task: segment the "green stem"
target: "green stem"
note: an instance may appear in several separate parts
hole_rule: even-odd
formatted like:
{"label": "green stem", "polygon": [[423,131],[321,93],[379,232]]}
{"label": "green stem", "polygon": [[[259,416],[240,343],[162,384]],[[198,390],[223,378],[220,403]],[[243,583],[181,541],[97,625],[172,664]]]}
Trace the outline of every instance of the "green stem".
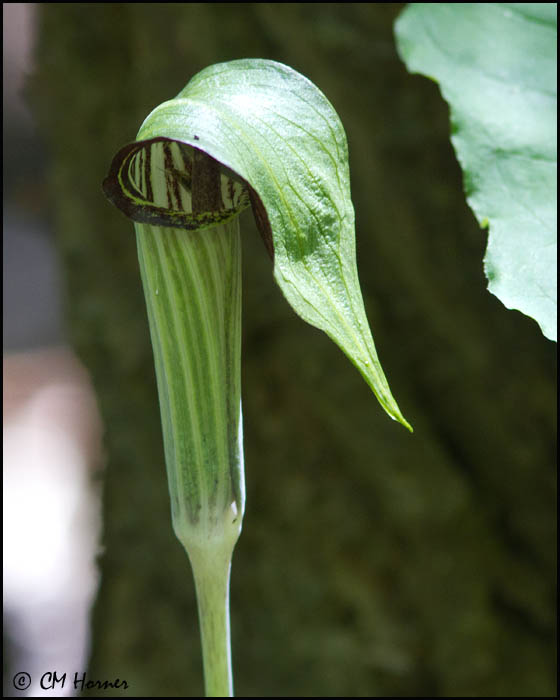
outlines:
{"label": "green stem", "polygon": [[205,685],[205,693],[207,697],[232,697],[233,692],[229,614],[229,584],[231,565],[231,550],[228,555],[227,547],[212,551],[208,548],[194,556],[191,548],[190,556],[196,587],[202,648]]}
{"label": "green stem", "polygon": [[176,535],[185,548],[191,562],[196,586],[202,642],[206,691],[209,696],[228,697],[232,692],[228,591],[232,552],[240,533],[244,506],[244,493],[240,380],[241,324],[241,245],[239,223],[236,219],[204,231],[190,231],[136,224],[139,258],[151,332],[159,394],[173,524]]}

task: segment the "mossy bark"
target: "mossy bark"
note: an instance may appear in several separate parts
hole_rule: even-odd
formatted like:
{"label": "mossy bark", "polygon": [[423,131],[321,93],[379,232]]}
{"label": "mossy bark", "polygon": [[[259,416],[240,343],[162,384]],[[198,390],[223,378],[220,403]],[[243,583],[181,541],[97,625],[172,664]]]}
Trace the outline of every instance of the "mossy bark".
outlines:
{"label": "mossy bark", "polygon": [[38,66],[29,90],[52,157],[50,174],[52,215],[66,276],[67,309],[74,345],[93,375],[105,424],[104,526],[101,588],[94,616],[90,676],[98,679],[125,678],[134,696],[200,696],[203,684],[194,584],[183,550],[172,532],[152,356],[132,225],[102,198],[101,185],[115,150],[134,138],[139,124],[153,107],[176,94],[197,71],[214,62],[250,56],[276,59],[292,66],[315,82],[338,110],[348,135],[357,231],[358,263],[367,308],[381,360],[401,407],[416,429],[413,436],[388,420],[358,374],[324,335],[300,322],[272,282],[271,263],[249,216],[244,214],[243,386],[247,506],[244,529],[234,555],[231,597],[235,690],[241,696],[453,696],[543,696],[555,694],[555,345],[544,339],[534,321],[506,309],[486,291],[481,262],[486,242],[463,198],[460,170],[449,142],[448,111],[434,83],[408,74],[396,55],[392,27],[400,4],[61,4],[39,5]]}

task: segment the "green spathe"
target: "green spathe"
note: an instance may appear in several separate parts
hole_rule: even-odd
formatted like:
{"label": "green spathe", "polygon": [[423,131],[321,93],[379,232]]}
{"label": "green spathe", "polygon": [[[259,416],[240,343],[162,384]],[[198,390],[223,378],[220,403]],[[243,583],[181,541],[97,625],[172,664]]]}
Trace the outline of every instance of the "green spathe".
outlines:
{"label": "green spathe", "polygon": [[379,361],[363,305],[356,266],[354,212],[351,202],[347,142],[341,122],[329,101],[310,81],[289,67],[270,60],[246,59],[211,66],[195,76],[178,96],[154,109],[144,122],[137,136],[139,141],[162,137],[176,140],[202,150],[250,184],[259,197],[269,220],[274,246],[274,276],[289,303],[304,320],[322,330],[341,348],[360,372],[388,414],[410,429],[391,393]]}

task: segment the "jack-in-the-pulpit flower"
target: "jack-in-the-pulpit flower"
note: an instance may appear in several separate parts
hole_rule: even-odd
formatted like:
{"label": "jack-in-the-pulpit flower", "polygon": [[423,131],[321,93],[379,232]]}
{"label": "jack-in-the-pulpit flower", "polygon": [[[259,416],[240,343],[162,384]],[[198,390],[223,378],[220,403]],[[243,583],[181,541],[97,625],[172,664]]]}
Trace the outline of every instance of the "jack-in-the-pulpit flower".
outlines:
{"label": "jack-in-the-pulpit flower", "polygon": [[231,554],[240,532],[244,506],[243,458],[240,386],[241,310],[241,239],[238,214],[251,205],[265,245],[274,262],[274,277],[289,303],[304,320],[326,332],[356,366],[388,414],[410,429],[394,400],[378,360],[362,300],[356,268],[354,214],[350,193],[347,141],[340,120],[327,98],[308,80],[287,66],[269,60],[247,59],[211,66],[195,76],[178,96],[153,110],[141,127],[135,142],[122,148],[115,157],[103,186],[107,197],[135,222],[140,267],[148,312],[157,375],[174,530],[188,552],[195,577],[201,625],[207,695],[223,695],[232,693],[228,617],[228,591]]}

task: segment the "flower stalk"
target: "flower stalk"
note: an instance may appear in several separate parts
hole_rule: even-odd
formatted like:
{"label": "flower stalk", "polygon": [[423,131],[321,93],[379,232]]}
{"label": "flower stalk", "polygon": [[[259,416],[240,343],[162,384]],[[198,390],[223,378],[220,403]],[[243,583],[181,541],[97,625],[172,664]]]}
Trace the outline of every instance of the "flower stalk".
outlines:
{"label": "flower stalk", "polygon": [[[227,697],[233,693],[231,665],[228,592],[232,552],[240,533],[245,499],[244,489],[240,381],[241,322],[241,245],[238,218],[233,218],[225,223],[198,231],[136,223],[138,255],[149,320],[157,378],[174,531],[186,550],[192,566],[196,586],[202,642],[206,695],[214,697]],[[192,193],[192,215],[217,205],[219,174],[211,160],[200,154],[193,162],[193,173],[197,173]]]}

